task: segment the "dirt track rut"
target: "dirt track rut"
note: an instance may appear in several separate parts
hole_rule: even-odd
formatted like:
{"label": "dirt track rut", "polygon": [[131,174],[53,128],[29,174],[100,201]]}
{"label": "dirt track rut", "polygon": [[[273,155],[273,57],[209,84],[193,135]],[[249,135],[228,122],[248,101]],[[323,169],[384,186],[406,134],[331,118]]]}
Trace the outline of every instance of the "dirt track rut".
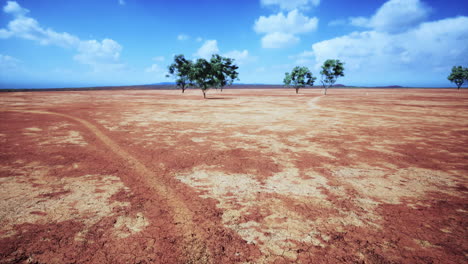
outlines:
{"label": "dirt track rut", "polygon": [[32,110],[24,110],[16,109],[14,110],[0,110],[1,111],[27,113],[34,114],[53,115],[67,118],[79,123],[88,129],[114,153],[122,159],[136,172],[139,177],[139,181],[149,186],[159,195],[165,198],[173,213],[174,220],[181,232],[186,244],[186,249],[190,250],[187,255],[189,255],[189,259],[204,263],[211,263],[210,259],[210,254],[205,244],[202,240],[201,230],[193,223],[193,213],[184,202],[184,201],[177,196],[175,190],[158,179],[158,177],[141,162],[121,147],[93,124],[83,119],[69,115],[55,112]]}

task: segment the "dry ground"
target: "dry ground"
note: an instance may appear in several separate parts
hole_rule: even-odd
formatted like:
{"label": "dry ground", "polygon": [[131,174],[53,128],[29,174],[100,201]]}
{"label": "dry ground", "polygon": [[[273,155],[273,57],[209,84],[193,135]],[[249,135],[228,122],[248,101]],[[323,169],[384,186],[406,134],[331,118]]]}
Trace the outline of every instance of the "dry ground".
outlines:
{"label": "dry ground", "polygon": [[226,90],[222,93],[211,91],[206,101],[199,91],[113,91],[0,93],[0,263],[370,263],[464,263],[468,257],[468,91],[423,89],[367,90],[332,89],[327,96],[320,96],[320,90],[302,90],[298,96],[291,90]]}

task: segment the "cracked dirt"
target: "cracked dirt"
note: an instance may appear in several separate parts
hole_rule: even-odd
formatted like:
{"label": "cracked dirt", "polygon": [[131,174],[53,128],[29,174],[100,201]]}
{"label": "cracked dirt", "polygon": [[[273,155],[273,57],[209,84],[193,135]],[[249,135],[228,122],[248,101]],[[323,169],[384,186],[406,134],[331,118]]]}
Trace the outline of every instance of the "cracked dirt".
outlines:
{"label": "cracked dirt", "polygon": [[270,90],[228,90],[211,93],[205,101],[198,91],[106,91],[7,93],[0,94],[0,263],[464,263],[468,256],[467,228],[468,162],[468,92],[430,89],[362,90],[333,89],[324,97],[319,90],[301,90],[298,96],[293,90],[274,89]]}

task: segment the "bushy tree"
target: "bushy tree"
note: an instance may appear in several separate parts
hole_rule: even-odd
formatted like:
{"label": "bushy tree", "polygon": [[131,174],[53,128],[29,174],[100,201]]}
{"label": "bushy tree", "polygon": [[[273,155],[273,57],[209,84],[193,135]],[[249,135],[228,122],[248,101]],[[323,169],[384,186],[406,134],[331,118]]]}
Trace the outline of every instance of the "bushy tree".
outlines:
{"label": "bushy tree", "polygon": [[285,86],[289,87],[290,86],[294,87],[296,91],[296,94],[298,94],[299,89],[302,88],[309,86],[313,86],[314,83],[316,79],[307,67],[301,67],[298,66],[294,67],[291,73],[286,72],[285,77],[283,81],[285,85]]}
{"label": "bushy tree", "polygon": [[234,64],[234,59],[223,57],[217,54],[213,54],[210,63],[212,67],[213,72],[213,76],[215,80],[215,87],[220,88],[223,92],[223,88],[232,84],[234,80],[238,79],[238,71],[237,73],[238,66]]}
{"label": "bushy tree", "polygon": [[191,86],[190,73],[192,69],[192,62],[184,57],[184,55],[178,55],[174,56],[174,61],[175,62],[168,66],[168,70],[170,75],[172,75],[175,79],[176,85],[181,88],[182,92],[183,93],[190,84]]}
{"label": "bushy tree", "polygon": [[322,77],[322,79],[321,79],[324,89],[324,94],[325,96],[327,92],[327,88],[333,86],[338,78],[339,77],[343,77],[344,75],[344,64],[339,60],[327,59],[321,67],[322,69],[320,73]]}
{"label": "bushy tree", "polygon": [[204,98],[206,98],[206,93],[210,88],[214,87],[223,89],[226,86],[232,84],[234,80],[238,79],[238,71],[237,73],[238,66],[234,64],[234,59],[224,57],[214,53],[209,61],[202,58],[196,60],[195,62],[185,59],[184,55],[176,55],[174,58],[174,63],[168,66],[169,74],[175,77],[176,83],[182,90],[183,93],[188,86],[196,86],[202,90]]}
{"label": "bushy tree", "polygon": [[449,76],[448,75],[448,80],[456,84],[458,89],[465,83],[463,82],[468,82],[468,68],[460,66],[454,66]]}
{"label": "bushy tree", "polygon": [[213,69],[212,64],[203,58],[199,58],[193,65],[190,75],[191,82],[197,87],[201,89],[203,93],[204,98],[206,98],[206,91],[215,86],[216,82]]}
{"label": "bushy tree", "polygon": [[214,87],[224,89],[222,88],[228,85],[231,85],[238,76],[238,71],[237,73],[238,66],[235,65],[233,59],[223,57],[215,53],[209,61],[202,58],[198,59],[192,66],[189,77],[191,83],[202,90],[204,98],[206,98],[206,93],[209,89]]}

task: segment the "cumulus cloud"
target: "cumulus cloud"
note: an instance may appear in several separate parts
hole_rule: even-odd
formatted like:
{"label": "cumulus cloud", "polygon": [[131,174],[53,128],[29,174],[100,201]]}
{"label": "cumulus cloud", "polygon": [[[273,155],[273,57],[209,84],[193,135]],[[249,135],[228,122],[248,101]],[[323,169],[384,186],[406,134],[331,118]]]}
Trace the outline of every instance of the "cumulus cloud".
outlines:
{"label": "cumulus cloud", "polygon": [[[0,38],[4,38],[17,37],[25,39],[32,40],[37,42],[41,45],[54,45],[64,47],[70,47],[78,45],[80,40],[76,37],[66,32],[60,33],[56,32],[51,29],[46,29],[40,26],[38,22],[34,19],[23,15],[24,12],[20,11],[16,11],[11,13],[16,17],[11,21],[10,21],[5,29],[0,29]],[[8,2],[7,7],[8,5],[12,2]]]}
{"label": "cumulus cloud", "polygon": [[296,34],[310,32],[316,30],[318,25],[318,20],[316,17],[310,18],[302,14],[298,10],[294,10],[289,12],[286,16],[281,12],[275,15],[271,15],[267,17],[262,16],[255,22],[254,29],[257,33],[268,33],[279,32],[283,33]]}
{"label": "cumulus cloud", "polygon": [[278,6],[280,9],[290,11],[290,10],[299,9],[308,9],[312,6],[317,6],[320,4],[320,0],[261,0],[261,4],[264,6]]}
{"label": "cumulus cloud", "polygon": [[217,40],[206,40],[203,44],[197,51],[195,54],[196,57],[207,59],[211,58],[211,55],[214,54],[219,53],[219,49],[218,47]]}
{"label": "cumulus cloud", "polygon": [[258,33],[266,35],[262,39],[262,48],[281,48],[296,44],[300,40],[297,35],[317,30],[318,24],[318,18],[314,17],[311,18],[304,15],[297,10],[294,10],[285,15],[281,12],[275,15],[271,15],[267,17],[263,16],[256,20],[254,26],[254,30]]}
{"label": "cumulus cloud", "polygon": [[389,0],[381,6],[373,16],[369,18],[363,17],[356,17],[350,18],[350,23],[355,26],[371,28],[375,30],[393,33],[402,32],[419,24],[427,18],[431,10],[428,6],[419,0]]}
{"label": "cumulus cloud", "polygon": [[188,40],[190,37],[188,35],[184,34],[180,34],[177,36],[177,40],[182,41]]}
{"label": "cumulus cloud", "polygon": [[467,64],[468,52],[468,26],[468,17],[462,16],[423,23],[404,32],[396,33],[382,32],[377,30],[353,33],[332,39],[319,42],[312,45],[312,50],[316,63],[315,68],[318,69],[325,59],[335,58],[345,61],[348,69],[357,72],[364,70],[367,72],[374,71],[378,74],[385,74],[389,72],[397,74],[409,74],[416,77],[418,71],[431,72],[437,69],[447,69],[456,64]]}
{"label": "cumulus cloud", "polygon": [[22,16],[28,13],[29,11],[30,10],[21,7],[17,2],[13,1],[7,1],[7,4],[4,6],[3,11],[6,13],[12,14],[16,16]]}
{"label": "cumulus cloud", "polygon": [[81,41],[78,47],[78,54],[74,56],[74,59],[80,63],[89,65],[95,68],[95,71],[104,66],[108,69],[113,66],[118,68],[124,65],[118,66],[118,62],[122,48],[117,42],[111,39],[105,39],[100,42],[95,40]]}
{"label": "cumulus cloud", "polygon": [[[312,49],[298,55],[290,56],[297,64],[313,65],[315,71],[319,70],[322,63],[327,59],[340,59],[346,63],[346,68],[349,78],[359,82],[363,80],[380,80],[386,82],[393,79],[397,80],[426,80],[430,78],[439,82],[446,80],[445,75],[453,65],[468,64],[468,50],[468,16],[463,16],[448,18],[430,22],[424,21],[431,9],[418,0],[390,0],[380,7],[371,18],[360,17],[351,19],[352,25],[369,28],[365,31],[359,31],[319,42],[312,45]],[[363,73],[367,75],[363,78]]]}
{"label": "cumulus cloud", "polygon": [[67,48],[74,49],[79,53],[74,56],[75,60],[81,63],[92,66],[94,71],[107,70],[113,70],[122,67],[122,64],[118,63],[119,58],[122,50],[122,46],[112,39],[105,39],[101,41],[93,40],[82,40],[76,36],[65,32],[60,33],[48,28],[42,27],[37,20],[26,15],[30,11],[20,6],[16,1],[8,1],[3,10],[5,13],[13,15],[14,19],[9,22],[6,28],[0,29],[0,38],[5,39],[15,37],[34,41],[41,45],[52,45]]}

